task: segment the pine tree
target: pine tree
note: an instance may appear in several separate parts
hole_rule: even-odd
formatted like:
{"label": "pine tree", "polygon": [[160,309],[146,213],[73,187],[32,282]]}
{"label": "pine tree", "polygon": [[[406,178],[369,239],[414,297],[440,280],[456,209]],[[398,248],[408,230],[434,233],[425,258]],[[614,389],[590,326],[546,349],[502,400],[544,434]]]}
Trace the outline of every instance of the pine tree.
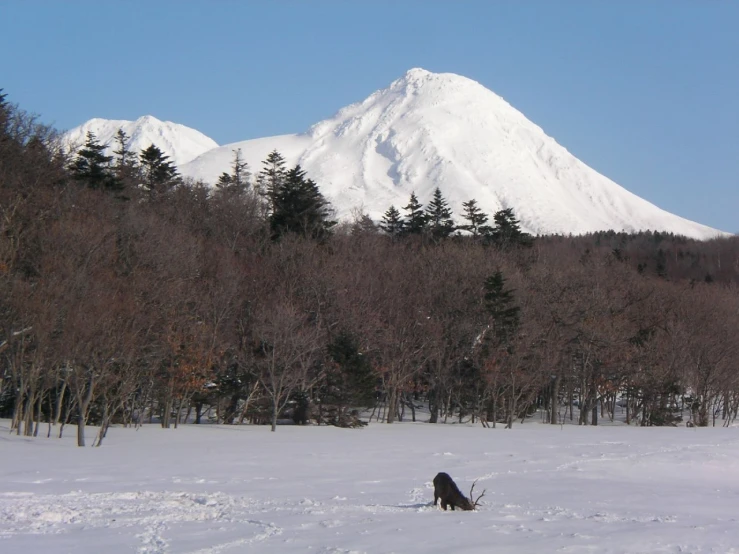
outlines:
{"label": "pine tree", "polygon": [[248,190],[251,184],[250,181],[251,174],[249,171],[248,163],[243,160],[241,149],[233,150],[234,158],[231,167],[232,170],[230,174],[225,172],[220,175],[218,180],[215,185],[217,190],[223,193],[234,194],[243,194]]}
{"label": "pine tree", "polygon": [[433,197],[425,209],[427,227],[430,232],[432,237],[436,240],[441,240],[449,237],[454,231],[456,227],[452,217],[452,213],[447,202],[443,197],[440,188],[437,187],[434,191]]}
{"label": "pine tree", "polygon": [[334,365],[327,373],[325,396],[327,401],[342,406],[369,407],[375,402],[375,394],[376,378],[369,359],[360,350],[358,341],[351,334],[341,331],[327,347],[328,353]]}
{"label": "pine tree", "polygon": [[6,100],[7,96],[3,91],[3,89],[0,89],[0,140],[6,136],[9,122],[9,108],[8,104]]}
{"label": "pine tree", "polygon": [[481,211],[477,205],[476,200],[472,199],[463,203],[464,212],[462,217],[470,223],[458,227],[461,229],[470,232],[472,236],[476,238],[480,236],[491,232],[493,230],[487,225],[488,215]]}
{"label": "pine tree", "polygon": [[120,127],[114,138],[116,148],[113,152],[114,156],[114,170],[117,178],[123,183],[130,183],[134,181],[138,170],[138,165],[135,153],[131,151],[129,146],[130,142],[130,137]]}
{"label": "pine tree", "polygon": [[90,188],[111,191],[121,191],[123,182],[115,176],[111,163],[114,157],[105,155],[106,145],[99,143],[94,133],[88,131],[85,145],[77,154],[70,167],[73,177]]}
{"label": "pine tree", "polygon": [[326,237],[336,222],[330,219],[331,208],[329,203],[320,192],[316,183],[308,177],[299,165],[285,173],[284,183],[276,192],[273,200],[274,204],[273,210],[270,216],[270,226],[274,239],[289,233],[295,233],[312,238],[321,239]]}
{"label": "pine tree", "polygon": [[516,219],[512,208],[508,208],[494,213],[494,220],[495,226],[487,235],[492,242],[501,248],[520,246],[528,247],[533,245],[533,236],[520,230],[520,222]]}
{"label": "pine tree", "polygon": [[257,180],[256,184],[258,192],[267,200],[269,213],[274,214],[276,207],[276,199],[286,179],[285,159],[277,150],[273,150],[262,163],[263,168],[257,176]]}
{"label": "pine tree", "polygon": [[515,335],[520,325],[520,308],[514,305],[514,289],[505,289],[505,279],[500,271],[496,271],[493,275],[487,278],[484,284],[484,297],[485,307],[493,322],[493,336],[497,346],[507,346]]}
{"label": "pine tree", "polygon": [[215,184],[216,189],[220,192],[224,193],[230,191],[233,183],[232,181],[232,177],[229,173],[223,172],[219,177]]}
{"label": "pine tree", "polygon": [[180,183],[180,177],[177,169],[169,159],[159,148],[152,144],[140,153],[140,161],[143,178],[143,188],[148,191],[151,195],[166,193]]}
{"label": "pine tree", "polygon": [[419,202],[414,192],[413,192],[410,197],[408,205],[403,208],[407,213],[405,220],[403,222],[403,228],[404,234],[422,234],[426,228],[427,219],[422,206]]}
{"label": "pine tree", "polygon": [[115,156],[115,165],[117,168],[122,166],[135,165],[136,161],[135,154],[129,149],[130,137],[123,130],[122,128],[119,128],[114,139],[116,145],[116,150],[112,151]]}
{"label": "pine tree", "polygon": [[379,226],[384,232],[393,237],[399,236],[403,231],[403,222],[397,209],[392,205],[384,214]]}
{"label": "pine tree", "polygon": [[237,190],[237,192],[245,192],[250,186],[251,173],[247,162],[243,159],[242,150],[239,148],[234,151],[234,158],[232,164],[232,173],[233,183]]}
{"label": "pine tree", "polygon": [[368,213],[356,214],[350,226],[350,231],[353,236],[358,236],[364,234],[376,235],[378,231],[378,226]]}

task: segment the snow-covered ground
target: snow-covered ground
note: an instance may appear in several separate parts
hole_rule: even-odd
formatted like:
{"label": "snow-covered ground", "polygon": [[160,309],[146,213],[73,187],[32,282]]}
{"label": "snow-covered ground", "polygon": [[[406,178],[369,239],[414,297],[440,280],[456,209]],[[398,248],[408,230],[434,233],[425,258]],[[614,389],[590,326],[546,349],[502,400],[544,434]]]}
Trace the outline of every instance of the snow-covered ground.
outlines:
{"label": "snow-covered ground", "polygon": [[[739,428],[664,428],[548,426],[532,423],[507,430],[455,425],[375,424],[354,431],[325,427],[281,427],[273,434],[268,427],[193,425],[167,430],[152,425],[138,430],[113,428],[101,448],[76,448],[71,426],[64,439],[26,438],[9,434],[7,420],[0,421],[0,553],[56,553],[310,553],[552,553],[739,553]],[[479,512],[443,512],[433,507],[432,479],[439,470],[450,473],[465,493],[475,479],[486,492]]]}

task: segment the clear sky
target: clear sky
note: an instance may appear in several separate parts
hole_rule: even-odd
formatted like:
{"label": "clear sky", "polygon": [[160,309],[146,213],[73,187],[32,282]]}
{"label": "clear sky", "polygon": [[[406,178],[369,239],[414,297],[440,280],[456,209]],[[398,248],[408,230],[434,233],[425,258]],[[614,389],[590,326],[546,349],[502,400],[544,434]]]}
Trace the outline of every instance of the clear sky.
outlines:
{"label": "clear sky", "polygon": [[739,232],[739,1],[721,0],[579,0],[303,0],[186,0],[112,1],[0,0],[0,85],[13,101],[60,129],[69,129],[91,118],[132,119],[148,114],[198,129],[221,144],[270,135],[301,132],[316,122],[386,86],[412,67],[467,76],[496,92],[586,163],[638,195],[673,213],[731,232]]}

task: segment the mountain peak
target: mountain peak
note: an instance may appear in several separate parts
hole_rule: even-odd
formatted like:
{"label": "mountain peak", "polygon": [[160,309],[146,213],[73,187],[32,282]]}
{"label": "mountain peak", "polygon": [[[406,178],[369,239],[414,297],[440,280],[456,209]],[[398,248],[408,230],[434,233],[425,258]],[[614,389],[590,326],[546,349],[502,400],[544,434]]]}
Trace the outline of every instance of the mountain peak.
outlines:
{"label": "mountain peak", "polygon": [[[139,124],[162,124],[163,122],[157,118],[151,115],[145,115],[136,119],[134,123]],[[170,121],[165,123],[171,123]]]}
{"label": "mountain peak", "polygon": [[415,67],[408,70],[402,78],[408,81],[416,81],[425,79],[435,74],[429,71],[419,67]]}
{"label": "mountain peak", "polygon": [[462,216],[462,203],[475,199],[482,210],[490,215],[501,209],[513,208],[525,231],[537,234],[580,234],[603,230],[627,231],[659,230],[707,240],[721,232],[669,213],[640,198],[581,162],[501,97],[474,80],[451,73],[434,73],[414,67],[386,88],[376,91],[364,100],[341,109],[335,115],[312,126],[307,133],[239,142],[208,152],[182,169],[182,173],[214,183],[220,173],[228,168],[233,150],[240,147],[245,160],[254,168],[275,148],[283,154],[288,164],[300,164],[320,186],[325,196],[334,204],[340,217],[349,217],[358,208],[378,221],[390,206],[403,207],[413,191],[423,204],[430,200],[438,186],[458,219]]}
{"label": "mountain peak", "polygon": [[402,88],[409,88],[415,91],[422,89],[431,90],[442,90],[457,87],[464,87],[475,86],[483,88],[480,84],[466,77],[452,73],[436,73],[420,68],[412,68],[405,73],[402,77],[394,81],[386,90],[390,90]]}
{"label": "mountain peak", "polygon": [[123,130],[129,138],[129,149],[138,152],[154,144],[177,166],[183,165],[204,153],[218,147],[217,143],[205,135],[194,129],[168,121],[162,121],[151,115],[145,115],[133,121],[94,118],[64,134],[64,142],[73,150],[80,148],[85,142],[87,132],[93,132],[100,143],[109,145],[105,152],[110,156],[115,148],[114,139],[119,129]]}

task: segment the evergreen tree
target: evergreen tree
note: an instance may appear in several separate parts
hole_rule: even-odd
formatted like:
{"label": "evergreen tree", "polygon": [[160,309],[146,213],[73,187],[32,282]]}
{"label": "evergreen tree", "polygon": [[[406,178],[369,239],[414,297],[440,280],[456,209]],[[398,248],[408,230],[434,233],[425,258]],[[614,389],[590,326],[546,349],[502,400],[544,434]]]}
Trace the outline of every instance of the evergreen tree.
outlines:
{"label": "evergreen tree", "polygon": [[3,91],[3,89],[0,89],[0,139],[4,138],[7,134],[7,132],[9,121],[9,108],[8,104],[6,100],[7,96]]}
{"label": "evergreen tree", "polygon": [[369,359],[360,350],[358,341],[350,334],[346,332],[340,332],[327,347],[328,353],[333,364],[327,373],[325,396],[328,402],[338,404],[342,406],[365,407],[371,406],[375,400],[375,394],[376,378]]}
{"label": "evergreen tree", "polygon": [[667,277],[666,265],[667,261],[667,257],[664,250],[660,247],[657,252],[655,257],[656,265],[656,272],[659,277],[663,278]]}
{"label": "evergreen tree", "polygon": [[454,231],[456,227],[452,217],[452,213],[447,202],[443,197],[440,188],[437,187],[434,192],[433,197],[427,206],[425,211],[427,224],[428,229],[435,240],[441,240],[449,237]]}
{"label": "evergreen tree", "polygon": [[493,230],[487,225],[488,215],[481,211],[477,205],[476,200],[472,199],[462,204],[464,209],[463,218],[469,222],[467,224],[459,226],[460,229],[470,232],[472,236],[476,238],[489,233]]}
{"label": "evergreen tree", "polygon": [[352,235],[357,236],[363,234],[367,234],[376,235],[378,230],[378,226],[367,213],[363,213],[360,215],[356,216],[350,227],[350,231]]}
{"label": "evergreen tree", "polygon": [[262,163],[263,168],[257,176],[257,180],[256,185],[259,193],[267,200],[269,214],[275,213],[277,197],[286,179],[285,159],[277,150],[273,150]]}
{"label": "evergreen tree", "polygon": [[399,236],[403,231],[403,222],[397,209],[392,205],[384,214],[379,226],[384,232],[393,237]]}
{"label": "evergreen tree", "polygon": [[152,195],[166,193],[180,183],[180,177],[177,168],[159,148],[152,144],[140,153],[140,161],[143,179],[142,187]]}
{"label": "evergreen tree", "polygon": [[407,213],[405,220],[403,222],[403,226],[404,234],[422,234],[426,228],[427,218],[422,206],[419,202],[414,192],[413,192],[410,197],[408,205],[403,208]]}
{"label": "evergreen tree", "polygon": [[136,177],[138,170],[138,165],[135,153],[131,151],[129,146],[130,142],[130,138],[120,127],[114,139],[116,148],[113,152],[114,156],[114,170],[117,178],[123,183],[131,183]]}
{"label": "evergreen tree", "polygon": [[231,166],[232,170],[230,174],[225,172],[220,175],[218,180],[215,185],[218,191],[231,194],[242,194],[247,191],[250,186],[250,180],[251,174],[249,171],[248,163],[243,160],[241,149],[233,150],[234,154],[234,158]]}
{"label": "evergreen tree", "polygon": [[232,177],[229,173],[223,172],[219,177],[215,184],[216,190],[220,192],[226,192],[230,191],[233,183],[232,181]]}
{"label": "evergreen tree", "polygon": [[273,212],[270,216],[270,227],[274,238],[278,238],[287,233],[296,233],[307,237],[320,239],[325,237],[337,222],[330,219],[331,207],[320,192],[316,183],[307,177],[299,165],[286,172],[284,182],[275,195]]}
{"label": "evergreen tree", "polygon": [[243,159],[242,150],[239,148],[234,151],[234,158],[232,164],[232,176],[234,185],[237,189],[237,192],[245,192],[250,186],[251,173],[247,162]]}
{"label": "evergreen tree", "polygon": [[91,188],[112,191],[118,191],[122,189],[122,181],[115,175],[111,163],[114,157],[105,155],[106,145],[99,143],[94,133],[88,131],[85,145],[77,154],[70,167],[73,178]]}
{"label": "evergreen tree", "polygon": [[119,128],[114,139],[116,146],[116,150],[112,151],[115,156],[115,166],[118,167],[131,165],[136,166],[136,158],[134,153],[129,149],[130,138],[121,127]]}
{"label": "evergreen tree", "polygon": [[512,208],[508,208],[494,213],[494,220],[495,226],[487,235],[493,243],[502,248],[514,246],[532,246],[533,242],[533,238],[530,234],[522,232],[520,228],[520,222],[516,218]]}
{"label": "evergreen tree", "polygon": [[493,322],[493,336],[497,346],[508,346],[520,326],[520,308],[514,305],[514,289],[505,289],[505,279],[500,271],[496,271],[493,275],[487,278],[484,284],[484,297],[485,307]]}

